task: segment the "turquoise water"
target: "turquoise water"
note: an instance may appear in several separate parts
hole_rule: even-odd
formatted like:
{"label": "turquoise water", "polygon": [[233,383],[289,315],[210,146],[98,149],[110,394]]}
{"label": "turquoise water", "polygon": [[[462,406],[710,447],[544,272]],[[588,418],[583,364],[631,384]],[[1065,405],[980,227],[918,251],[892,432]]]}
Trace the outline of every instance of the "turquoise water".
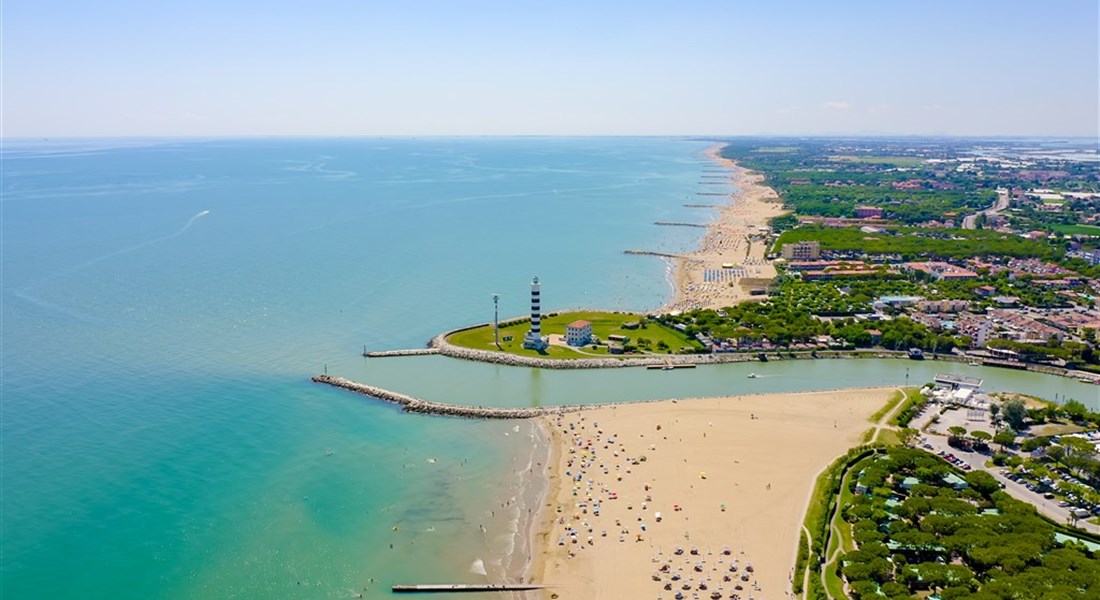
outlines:
{"label": "turquoise water", "polygon": [[[622,255],[623,248],[677,251],[694,247],[701,229],[653,227],[653,220],[704,222],[711,214],[681,204],[714,201],[700,181],[705,143],[671,139],[514,139],[137,140],[5,142],[2,157],[2,476],[2,590],[5,598],[73,597],[152,598],[341,598],[386,595],[391,583],[482,580],[479,560],[491,575],[506,569],[517,515],[530,503],[531,426],[409,416],[360,396],[311,385],[306,378],[323,370],[435,399],[487,405],[527,405],[891,384],[928,380],[931,363],[843,361],[751,365],[762,377],[746,380],[747,364],[668,373],[639,371],[551,372],[490,366],[435,357],[367,361],[357,355],[365,344],[374,349],[419,346],[442,329],[491,317],[490,293],[501,293],[501,314],[524,314],[529,277],[540,276],[545,307],[656,308],[668,298],[667,265],[657,258]],[[953,365],[943,370],[981,373],[992,386],[1096,402],[1096,390],[1065,379]]]}
{"label": "turquoise water", "polygon": [[[657,139],[456,139],[300,140],[6,142],[3,149],[3,409],[2,591],[5,598],[71,597],[184,598],[350,597],[367,585],[368,595],[395,582],[479,580],[470,568],[480,558],[493,573],[493,558],[508,550],[516,506],[493,510],[517,493],[530,446],[530,426],[407,417],[390,408],[308,384],[307,375],[357,365],[362,344],[378,348],[414,346],[455,323],[488,318],[491,292],[500,293],[503,314],[523,314],[527,281],[537,273],[545,283],[548,306],[657,307],[668,295],[663,261],[621,254],[628,247],[678,251],[693,246],[699,230],[653,227],[653,220],[704,220],[707,212],[680,206],[696,200],[704,143]],[[422,370],[416,379],[446,381]]]}

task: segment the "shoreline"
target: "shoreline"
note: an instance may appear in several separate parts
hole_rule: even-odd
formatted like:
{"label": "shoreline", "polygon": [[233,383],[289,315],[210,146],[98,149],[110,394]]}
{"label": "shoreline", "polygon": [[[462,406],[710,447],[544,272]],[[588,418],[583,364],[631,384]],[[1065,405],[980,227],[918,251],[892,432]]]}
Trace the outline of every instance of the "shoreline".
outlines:
{"label": "shoreline", "polygon": [[541,582],[545,577],[547,549],[551,545],[550,536],[553,524],[553,513],[551,506],[559,491],[561,484],[556,467],[561,458],[561,443],[554,429],[548,421],[541,419],[535,419],[537,430],[541,432],[543,441],[547,446],[546,461],[542,466],[541,472],[545,485],[539,498],[532,516],[528,523],[528,541],[531,554],[519,581],[526,583],[533,582]]}
{"label": "shoreline", "polygon": [[[718,216],[706,226],[706,232],[695,251],[674,259],[673,297],[659,312],[705,308],[721,308],[742,302],[763,299],[763,295],[752,295],[753,288],[765,288],[776,276],[775,266],[766,257],[768,246],[767,228],[769,220],[786,212],[775,190],[763,184],[764,176],[739,166],[736,162],[720,156],[725,144],[717,144],[704,151],[705,156],[728,172],[728,179],[738,190],[727,195],[727,202],[717,206]],[[732,274],[732,280],[719,282],[710,280],[708,273]],[[723,268],[723,264],[735,265],[733,269]]]}

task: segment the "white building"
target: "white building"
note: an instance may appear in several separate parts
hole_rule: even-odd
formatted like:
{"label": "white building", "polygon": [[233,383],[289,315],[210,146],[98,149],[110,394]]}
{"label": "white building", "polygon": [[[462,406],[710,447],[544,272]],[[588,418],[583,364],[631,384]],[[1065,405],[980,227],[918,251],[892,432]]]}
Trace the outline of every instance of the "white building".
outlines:
{"label": "white building", "polygon": [[566,332],[566,343],[571,346],[583,346],[591,342],[592,332],[592,324],[585,320],[577,320],[567,325]]}
{"label": "white building", "polygon": [[[983,383],[982,379],[978,378],[947,373],[940,373],[935,376],[934,381],[936,387],[941,389],[958,390],[962,389],[975,390],[980,389]],[[966,397],[970,397],[968,393]]]}

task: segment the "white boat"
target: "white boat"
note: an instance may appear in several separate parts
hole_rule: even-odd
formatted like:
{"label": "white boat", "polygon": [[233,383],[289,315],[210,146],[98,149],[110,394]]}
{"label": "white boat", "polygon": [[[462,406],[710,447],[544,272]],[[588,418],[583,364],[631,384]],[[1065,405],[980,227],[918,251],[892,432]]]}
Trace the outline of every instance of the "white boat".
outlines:
{"label": "white boat", "polygon": [[757,378],[758,376],[754,372],[747,375],[748,378]]}

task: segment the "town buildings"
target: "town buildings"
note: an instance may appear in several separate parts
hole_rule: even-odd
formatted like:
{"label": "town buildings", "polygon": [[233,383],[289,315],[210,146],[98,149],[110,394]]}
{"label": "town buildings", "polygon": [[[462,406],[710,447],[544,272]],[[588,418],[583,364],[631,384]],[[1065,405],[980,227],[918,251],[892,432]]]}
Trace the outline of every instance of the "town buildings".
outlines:
{"label": "town buildings", "polygon": [[782,257],[788,260],[797,260],[801,261],[812,260],[818,260],[821,256],[820,245],[818,241],[805,241],[789,244],[783,244],[781,251]]}

